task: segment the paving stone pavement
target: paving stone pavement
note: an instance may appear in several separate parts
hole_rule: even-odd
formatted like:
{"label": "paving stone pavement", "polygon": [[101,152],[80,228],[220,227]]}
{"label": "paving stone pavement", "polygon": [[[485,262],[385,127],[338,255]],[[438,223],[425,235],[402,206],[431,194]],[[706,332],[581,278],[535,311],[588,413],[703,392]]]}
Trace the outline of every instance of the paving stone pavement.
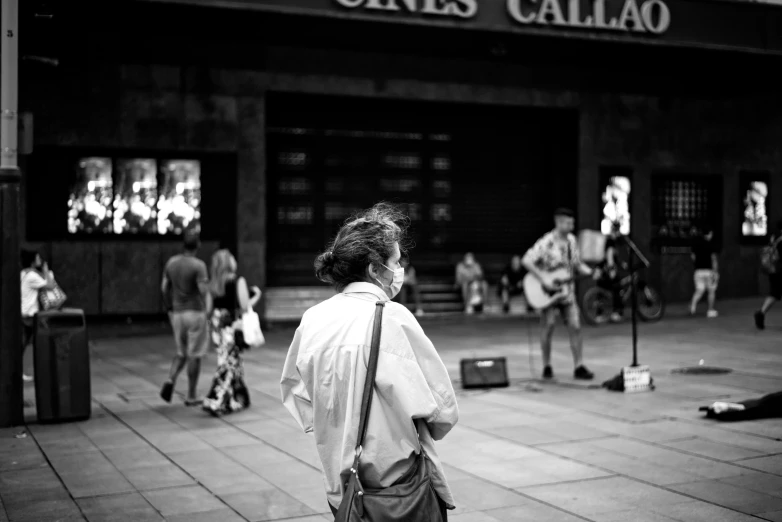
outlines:
{"label": "paving stone pavement", "polygon": [[[705,522],[782,521],[782,419],[723,424],[705,420],[696,407],[718,399],[743,399],[782,389],[782,309],[769,317],[769,329],[755,332],[750,314],[756,301],[722,302],[720,319],[688,318],[675,306],[661,324],[640,324],[640,362],[652,365],[657,391],[625,395],[575,383],[565,333],[559,327],[555,341],[555,370],[560,381],[538,388],[528,386],[541,369],[536,349],[530,359],[529,337],[535,337],[536,323],[515,318],[481,317],[424,319],[422,323],[442,355],[454,380],[458,382],[460,358],[489,355],[508,357],[512,386],[501,390],[458,392],[461,418],[457,427],[438,445],[458,505],[448,518],[454,522],[544,521],[647,522]],[[102,338],[92,341],[93,417],[87,422],[53,425],[36,425],[32,408],[26,410],[30,419],[28,427],[0,430],[0,521],[265,521],[312,522],[330,520],[313,439],[301,431],[279,402],[279,375],[294,327],[278,327],[267,332],[268,346],[247,355],[246,370],[254,404],[246,411],[218,419],[183,405],[180,394],[170,406],[157,398],[158,388],[165,377],[173,347],[168,336]],[[601,382],[630,362],[630,326],[623,324],[585,330],[587,360]],[[706,365],[732,368],[732,374],[705,376],[673,374],[671,369],[698,364],[702,358]],[[206,391],[215,362],[212,354],[206,361],[200,389]],[[26,400],[34,401],[33,386],[26,386]]]}

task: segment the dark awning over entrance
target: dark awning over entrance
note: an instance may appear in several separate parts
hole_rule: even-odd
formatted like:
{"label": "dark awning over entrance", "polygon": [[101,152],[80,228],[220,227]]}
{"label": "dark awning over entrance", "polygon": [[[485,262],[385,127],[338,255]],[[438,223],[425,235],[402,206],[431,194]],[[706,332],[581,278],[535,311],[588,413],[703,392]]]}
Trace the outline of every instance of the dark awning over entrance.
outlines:
{"label": "dark awning over entrance", "polygon": [[578,113],[571,109],[545,109],[390,100],[270,93],[267,99],[268,282],[270,286],[314,285],[313,261],[350,215],[383,200],[399,205],[411,219],[411,235],[415,245],[410,258],[427,281],[438,280],[452,281],[455,263],[469,250],[477,255],[492,283],[513,254],[521,255],[552,226],[551,212],[558,206],[577,207]]}

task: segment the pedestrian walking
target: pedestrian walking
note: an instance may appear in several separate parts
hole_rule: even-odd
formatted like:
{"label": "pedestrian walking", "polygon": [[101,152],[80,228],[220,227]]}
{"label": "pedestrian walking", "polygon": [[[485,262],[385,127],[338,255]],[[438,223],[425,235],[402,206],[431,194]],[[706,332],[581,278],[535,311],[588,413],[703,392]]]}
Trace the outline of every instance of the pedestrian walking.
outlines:
{"label": "pedestrian walking", "polygon": [[[404,284],[404,269],[399,262],[405,246],[407,218],[387,204],[378,204],[345,224],[323,254],[314,262],[317,278],[333,285],[340,293],[308,310],[304,315],[289,350],[281,379],[282,401],[304,431],[313,433],[325,476],[327,501],[335,516],[355,506],[352,498],[345,497],[360,480],[365,495],[371,495],[370,489],[385,488],[403,489],[419,480],[432,481],[422,490],[427,505],[408,505],[409,498],[401,494],[395,497],[397,509],[417,512],[421,520],[444,521],[455,504],[433,441],[443,438],[458,421],[458,409],[450,377],[435,348],[411,312],[402,304],[391,302]],[[381,514],[366,513],[367,519],[382,519],[394,508],[386,506]],[[366,437],[359,433],[359,423],[366,427]],[[381,499],[362,506],[377,506]],[[367,417],[361,405],[368,407]]]}
{"label": "pedestrian walking", "polygon": [[782,220],[777,223],[775,232],[772,236],[768,246],[764,248],[762,255],[762,263],[764,270],[768,273],[769,287],[769,292],[760,309],[754,315],[756,327],[761,330],[765,328],[765,316],[775,303],[782,299]]}
{"label": "pedestrian walking", "polygon": [[208,348],[209,337],[208,332],[207,313],[210,303],[207,268],[205,263],[196,257],[200,244],[199,236],[194,232],[185,232],[183,253],[172,257],[165,266],[161,285],[162,295],[167,308],[176,347],[176,353],[172,362],[168,380],[162,385],[160,397],[167,402],[171,401],[176,382],[181,372],[187,366],[188,389],[185,402],[185,406],[194,406],[202,403],[197,394],[197,386],[200,374],[201,360]]}
{"label": "pedestrian walking", "polygon": [[719,280],[718,259],[718,254],[714,239],[714,233],[712,227],[706,227],[701,238],[696,239],[692,247],[692,257],[694,264],[694,277],[695,291],[691,300],[690,315],[696,315],[697,305],[706,292],[708,305],[707,317],[712,318],[718,317],[718,313],[715,308],[716,294]]}
{"label": "pedestrian walking", "polygon": [[250,404],[249,392],[245,383],[242,353],[251,347],[245,342],[242,326],[242,314],[256,305],[261,296],[260,288],[253,286],[251,295],[245,278],[238,275],[238,266],[235,258],[226,248],[216,251],[212,258],[210,290],[213,302],[213,309],[210,317],[213,341],[217,348],[217,368],[208,393],[203,402],[203,409],[214,415],[221,415],[247,408]]}

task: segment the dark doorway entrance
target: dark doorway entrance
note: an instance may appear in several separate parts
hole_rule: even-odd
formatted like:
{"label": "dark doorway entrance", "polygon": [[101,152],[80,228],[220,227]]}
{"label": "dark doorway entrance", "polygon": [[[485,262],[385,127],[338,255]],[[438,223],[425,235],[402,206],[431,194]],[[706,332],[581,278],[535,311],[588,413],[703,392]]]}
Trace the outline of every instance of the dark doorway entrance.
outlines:
{"label": "dark doorway entrance", "polygon": [[445,278],[452,274],[454,261],[468,250],[476,253],[491,279],[511,254],[524,252],[538,236],[551,227],[551,212],[556,205],[577,206],[578,112],[567,110],[279,94],[271,93],[267,100],[269,244],[268,286],[310,286],[318,283],[313,276],[313,261],[348,216],[381,200],[401,204],[409,214],[416,246],[411,255],[422,277]]}

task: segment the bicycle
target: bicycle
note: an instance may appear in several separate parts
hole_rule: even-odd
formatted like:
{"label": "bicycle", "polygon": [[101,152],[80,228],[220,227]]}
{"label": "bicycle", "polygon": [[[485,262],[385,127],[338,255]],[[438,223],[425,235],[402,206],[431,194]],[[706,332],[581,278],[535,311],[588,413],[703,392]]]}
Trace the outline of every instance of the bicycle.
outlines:
{"label": "bicycle", "polygon": [[[638,317],[645,322],[657,322],[664,316],[665,308],[665,302],[660,292],[640,278],[639,272],[635,270],[634,274],[629,274],[621,279],[616,283],[620,289],[620,296],[624,309],[632,310],[632,284],[636,285],[637,307]],[[613,297],[611,291],[601,286],[595,286],[586,291],[582,299],[581,307],[583,316],[586,323],[595,326],[609,322],[613,311]]]}

